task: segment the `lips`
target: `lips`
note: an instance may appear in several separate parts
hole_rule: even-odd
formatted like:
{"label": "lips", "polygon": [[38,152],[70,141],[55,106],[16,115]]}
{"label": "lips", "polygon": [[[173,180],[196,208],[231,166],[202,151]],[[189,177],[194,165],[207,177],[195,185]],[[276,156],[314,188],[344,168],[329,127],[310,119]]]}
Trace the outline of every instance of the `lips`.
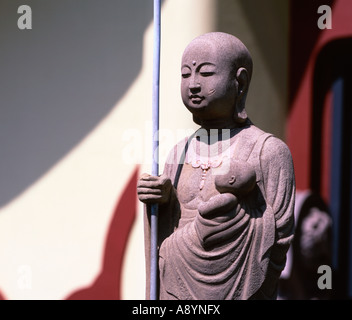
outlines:
{"label": "lips", "polygon": [[200,104],[204,99],[204,97],[196,95],[190,95],[189,97],[192,102],[192,103],[196,104]]}

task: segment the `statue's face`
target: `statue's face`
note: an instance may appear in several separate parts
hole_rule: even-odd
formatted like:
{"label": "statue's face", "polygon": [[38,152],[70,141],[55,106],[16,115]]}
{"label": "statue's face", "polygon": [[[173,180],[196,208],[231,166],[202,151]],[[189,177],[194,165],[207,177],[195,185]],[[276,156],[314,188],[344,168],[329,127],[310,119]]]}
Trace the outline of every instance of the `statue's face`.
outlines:
{"label": "statue's face", "polygon": [[194,113],[200,120],[211,120],[226,121],[233,118],[235,108],[236,94],[236,82],[232,70],[233,68],[228,61],[216,47],[210,43],[202,41],[191,44],[183,54],[181,71],[182,75],[181,86],[181,93],[183,102],[190,112]]}

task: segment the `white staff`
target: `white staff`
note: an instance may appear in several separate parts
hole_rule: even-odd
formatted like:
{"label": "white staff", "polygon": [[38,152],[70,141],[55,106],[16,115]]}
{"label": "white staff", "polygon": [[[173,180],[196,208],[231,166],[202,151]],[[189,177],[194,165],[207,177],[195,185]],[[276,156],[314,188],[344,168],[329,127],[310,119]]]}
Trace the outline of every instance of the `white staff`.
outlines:
{"label": "white staff", "polygon": [[[160,70],[160,41],[161,13],[161,0],[154,0],[154,36],[153,59],[152,107],[152,117],[153,139],[152,168],[152,175],[158,176],[159,172],[159,98]],[[151,204],[151,234],[150,279],[150,300],[157,300],[158,290],[157,291],[158,268],[158,250],[157,246],[158,226],[158,204]]]}

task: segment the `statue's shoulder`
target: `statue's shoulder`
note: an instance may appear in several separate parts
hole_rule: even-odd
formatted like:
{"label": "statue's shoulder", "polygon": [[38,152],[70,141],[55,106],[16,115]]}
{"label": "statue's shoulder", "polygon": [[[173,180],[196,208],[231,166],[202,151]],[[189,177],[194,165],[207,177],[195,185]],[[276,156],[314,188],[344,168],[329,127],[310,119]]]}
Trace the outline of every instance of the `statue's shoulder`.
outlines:
{"label": "statue's shoulder", "polygon": [[256,142],[259,138],[263,138],[267,136],[268,137],[273,135],[271,134],[266,132],[252,124],[249,125],[244,127],[243,130],[241,130],[240,134],[247,140],[252,142]]}
{"label": "statue's shoulder", "polygon": [[272,165],[274,164],[281,168],[282,165],[286,166],[287,165],[292,166],[292,156],[288,146],[284,141],[272,134],[264,132],[264,131],[258,128],[253,128],[253,131],[256,137],[257,143],[260,144],[260,158],[262,162],[266,162]]}
{"label": "statue's shoulder", "polygon": [[266,159],[268,160],[277,158],[282,159],[292,159],[292,157],[289,149],[285,142],[271,133],[268,133],[257,127],[251,124],[242,131],[242,140],[251,147],[251,151],[256,150],[261,159],[265,160]]}
{"label": "statue's shoulder", "polygon": [[253,125],[250,126],[246,128],[246,133],[247,139],[251,140],[254,142],[258,143],[259,140],[264,150],[272,154],[274,154],[278,152],[290,152],[285,142],[273,134],[266,132],[259,128]]}
{"label": "statue's shoulder", "polygon": [[244,160],[251,158],[257,158],[261,151],[263,145],[268,138],[272,136],[271,134],[265,132],[252,124],[250,124],[240,129],[240,130],[233,138],[233,144],[237,146],[236,149],[241,150],[240,157]]}

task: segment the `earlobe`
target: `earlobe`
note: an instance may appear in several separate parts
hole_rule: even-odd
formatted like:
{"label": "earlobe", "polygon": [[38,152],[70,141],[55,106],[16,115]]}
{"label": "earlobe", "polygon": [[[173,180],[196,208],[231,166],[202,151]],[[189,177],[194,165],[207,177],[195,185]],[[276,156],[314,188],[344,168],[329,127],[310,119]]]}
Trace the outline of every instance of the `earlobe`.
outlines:
{"label": "earlobe", "polygon": [[234,115],[234,119],[236,123],[241,124],[245,123],[248,118],[248,116],[246,112],[244,107],[244,103],[241,103],[236,106],[236,111]]}

